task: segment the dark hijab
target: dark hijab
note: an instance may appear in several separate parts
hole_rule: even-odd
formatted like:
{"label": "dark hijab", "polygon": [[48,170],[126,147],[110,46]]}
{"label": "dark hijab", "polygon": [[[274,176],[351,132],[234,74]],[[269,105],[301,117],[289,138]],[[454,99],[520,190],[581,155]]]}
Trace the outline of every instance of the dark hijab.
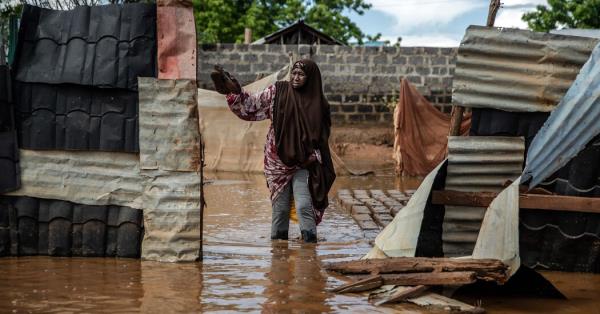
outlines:
{"label": "dark hijab", "polygon": [[290,167],[303,164],[316,148],[321,151],[322,163],[316,162],[311,164],[306,168],[309,172],[309,188],[314,209],[318,210],[320,214],[317,218],[317,224],[320,220],[323,212],[328,205],[328,193],[336,177],[334,170],[328,143],[330,133],[331,121],[329,104],[323,94],[321,76],[318,66],[312,60],[305,59],[295,62],[293,68],[301,68],[305,73],[307,78],[305,84],[298,89],[294,89],[288,81],[277,81],[275,103],[273,111],[273,124],[278,155],[282,162]]}

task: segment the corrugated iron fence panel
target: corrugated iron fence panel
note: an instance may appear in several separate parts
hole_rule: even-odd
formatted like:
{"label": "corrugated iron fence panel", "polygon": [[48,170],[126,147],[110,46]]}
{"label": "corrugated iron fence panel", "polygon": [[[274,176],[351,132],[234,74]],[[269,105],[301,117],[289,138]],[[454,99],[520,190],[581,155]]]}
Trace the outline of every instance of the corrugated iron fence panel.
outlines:
{"label": "corrugated iron fence panel", "polygon": [[[524,139],[520,137],[456,137],[450,136],[448,144],[448,164],[445,190],[451,190],[469,192],[479,192],[483,191],[500,192],[507,181],[516,179],[521,174],[524,156]],[[445,256],[461,256],[470,255],[474,247],[485,212],[485,208],[460,206],[446,206],[442,233],[444,252]]]}
{"label": "corrugated iron fence panel", "polygon": [[200,231],[202,179],[200,173],[200,144],[197,108],[197,89],[194,81],[184,80],[160,80],[152,78],[139,78],[140,108],[140,174],[146,178],[143,201],[145,225],[145,233],[142,248],[142,258],[163,261],[193,261],[199,257],[201,235]]}
{"label": "corrugated iron fence panel", "polygon": [[600,87],[600,45],[598,45],[565,96],[555,110],[551,113],[549,118],[533,140],[528,152],[527,163],[524,173],[523,180],[531,179],[530,188],[535,186],[546,179],[566,164],[590,142],[594,137],[600,133]]}
{"label": "corrugated iron fence panel", "polygon": [[18,196],[0,196],[0,256],[46,255],[57,256],[71,256],[128,257],[135,258],[139,257],[143,231],[142,218],[142,211],[128,207],[107,205],[83,205],[65,201]]}
{"label": "corrugated iron fence panel", "polygon": [[200,171],[200,140],[197,103],[197,88],[194,80],[163,80],[151,78],[140,78],[138,83],[144,88],[139,92],[140,110],[140,168],[145,169],[157,169],[169,171]]}
{"label": "corrugated iron fence panel", "polygon": [[453,82],[453,102],[458,105],[469,107],[493,108],[511,111],[532,112],[536,111],[549,112],[557,105],[575,78],[581,67],[589,57],[598,40],[589,38],[541,33],[516,29],[469,26],[459,48],[455,74]]}
{"label": "corrugated iron fence panel", "polygon": [[94,205],[116,205],[142,209],[142,196],[146,179],[140,176],[138,155],[134,154],[109,152],[42,151],[20,150],[22,185],[20,189],[7,194],[52,199],[59,199],[81,204]]}

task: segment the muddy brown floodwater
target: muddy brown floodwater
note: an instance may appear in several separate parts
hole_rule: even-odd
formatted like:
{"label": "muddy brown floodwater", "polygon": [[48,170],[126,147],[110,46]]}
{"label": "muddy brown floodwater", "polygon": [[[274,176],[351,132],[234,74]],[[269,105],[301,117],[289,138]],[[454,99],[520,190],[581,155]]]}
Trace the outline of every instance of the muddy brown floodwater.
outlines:
{"label": "muddy brown floodwater", "polygon": [[[204,260],[200,263],[168,264],[127,259],[26,257],[0,259],[0,313],[23,313],[34,312],[57,313],[129,313],[133,312],[154,313],[218,312],[223,313],[252,312],[280,313],[291,312],[309,313],[330,312],[385,313],[401,311],[405,313],[432,313],[428,310],[409,305],[396,305],[376,308],[369,304],[365,296],[356,294],[338,295],[325,291],[344,282],[342,277],[324,272],[320,267],[320,262],[357,258],[366,253],[372,246],[363,240],[363,234],[348,215],[334,206],[330,208],[318,230],[319,244],[304,244],[295,240],[299,235],[297,224],[290,226],[291,242],[269,240],[270,218],[270,204],[264,177],[259,175],[221,174],[207,174],[211,182],[205,189],[208,206],[205,213]],[[550,300],[530,298],[483,298],[482,305],[491,313],[600,313],[600,275],[545,272],[545,274],[570,300]],[[415,189],[419,180],[400,180],[390,176],[339,178],[334,188],[386,188]]]}

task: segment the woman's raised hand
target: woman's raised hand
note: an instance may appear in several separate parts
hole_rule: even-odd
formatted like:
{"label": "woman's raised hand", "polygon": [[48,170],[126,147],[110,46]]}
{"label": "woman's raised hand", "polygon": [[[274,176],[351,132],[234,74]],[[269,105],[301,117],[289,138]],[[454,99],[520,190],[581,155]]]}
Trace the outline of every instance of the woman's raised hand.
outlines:
{"label": "woman's raised hand", "polygon": [[241,86],[235,77],[234,77],[227,72],[223,70],[223,68],[217,65],[215,65],[214,69],[211,73],[211,78],[215,86],[216,91],[222,94],[226,94],[233,93],[237,94],[241,93]]}

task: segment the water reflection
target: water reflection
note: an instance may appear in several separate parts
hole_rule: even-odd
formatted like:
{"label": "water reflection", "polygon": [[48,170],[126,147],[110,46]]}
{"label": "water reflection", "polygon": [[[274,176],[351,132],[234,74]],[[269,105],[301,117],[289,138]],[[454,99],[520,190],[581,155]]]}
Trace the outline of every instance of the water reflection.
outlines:
{"label": "water reflection", "polygon": [[[319,230],[321,242],[315,245],[291,241],[271,242],[268,236],[270,227],[270,205],[263,175],[243,176],[224,173],[219,179],[230,180],[207,186],[206,193],[209,205],[206,212],[204,259],[202,263],[169,264],[127,259],[26,257],[20,258],[0,258],[0,312],[89,313],[129,313],[260,312],[275,313],[298,312],[338,312],[379,313],[410,310],[411,314],[429,312],[416,306],[398,305],[377,308],[368,303],[365,296],[358,294],[330,294],[325,290],[342,284],[341,278],[322,271],[320,266],[323,261],[358,258],[370,250],[370,244],[364,241],[362,232],[345,212],[335,207],[329,209]],[[518,313],[530,311],[561,313],[598,313],[598,292],[600,288],[600,275],[557,273],[544,273],[570,300],[485,298],[482,305],[491,313]],[[385,189],[389,187],[389,179],[343,178],[336,183],[336,187]],[[297,230],[297,226],[290,226],[290,230]]]}
{"label": "water reflection", "polygon": [[[322,313],[332,311],[325,301],[327,297],[325,290],[325,286],[326,278],[321,274],[316,252],[316,246],[313,244],[291,244],[286,241],[274,241],[272,245],[271,266],[266,276],[269,280],[265,289],[264,293],[267,298],[266,302],[262,306],[263,312],[274,313],[286,313],[301,309],[306,312]],[[290,248],[290,245],[297,245],[297,248]]]}

